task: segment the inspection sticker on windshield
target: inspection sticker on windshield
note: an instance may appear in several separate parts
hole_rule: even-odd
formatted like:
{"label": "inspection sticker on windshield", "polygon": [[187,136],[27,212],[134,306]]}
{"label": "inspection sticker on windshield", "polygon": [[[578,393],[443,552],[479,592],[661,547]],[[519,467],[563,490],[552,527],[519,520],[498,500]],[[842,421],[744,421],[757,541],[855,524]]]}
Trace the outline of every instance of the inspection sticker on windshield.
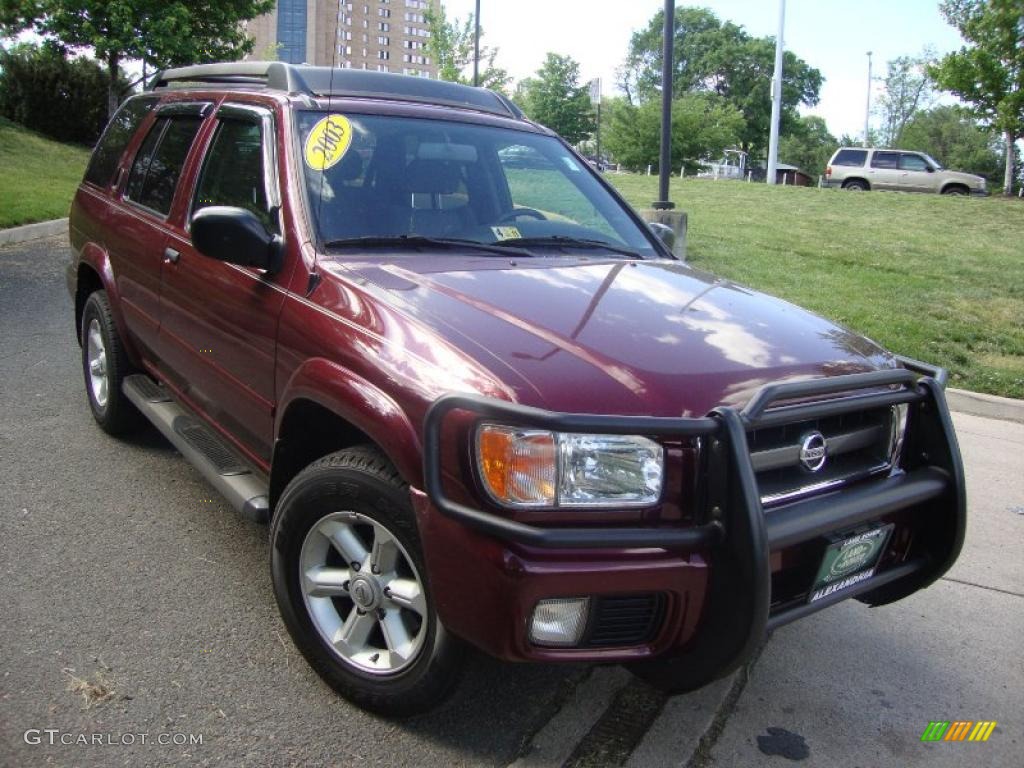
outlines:
{"label": "inspection sticker on windshield", "polygon": [[493,233],[498,240],[508,240],[521,238],[521,235],[517,227],[513,226],[495,226],[491,228]]}
{"label": "inspection sticker on windshield", "polygon": [[341,160],[351,146],[352,136],[352,128],[350,122],[345,116],[338,114],[332,114],[318,121],[311,131],[306,141],[304,153],[306,165],[314,171],[324,171],[331,167]]}

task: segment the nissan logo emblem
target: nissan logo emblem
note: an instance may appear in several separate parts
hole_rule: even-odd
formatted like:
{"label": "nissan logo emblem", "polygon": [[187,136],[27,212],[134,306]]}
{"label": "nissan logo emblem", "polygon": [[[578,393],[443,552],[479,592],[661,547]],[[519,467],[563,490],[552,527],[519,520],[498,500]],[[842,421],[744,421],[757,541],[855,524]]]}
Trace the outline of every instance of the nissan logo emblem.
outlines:
{"label": "nissan logo emblem", "polygon": [[799,459],[802,466],[810,472],[817,472],[823,468],[827,460],[827,444],[823,435],[818,430],[806,434],[802,439],[799,454]]}

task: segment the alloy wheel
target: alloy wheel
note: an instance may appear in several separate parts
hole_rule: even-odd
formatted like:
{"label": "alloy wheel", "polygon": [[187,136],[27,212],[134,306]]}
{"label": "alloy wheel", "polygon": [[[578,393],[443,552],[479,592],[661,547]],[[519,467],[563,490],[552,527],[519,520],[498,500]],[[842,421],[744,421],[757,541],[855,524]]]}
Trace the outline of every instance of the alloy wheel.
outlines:
{"label": "alloy wheel", "polygon": [[343,511],[326,515],[311,528],[303,542],[299,562],[301,588],[305,604],[314,625],[325,642],[341,659],[361,672],[377,675],[394,675],[412,664],[423,647],[427,631],[427,605],[424,585],[408,553],[394,534],[379,522],[365,515]]}

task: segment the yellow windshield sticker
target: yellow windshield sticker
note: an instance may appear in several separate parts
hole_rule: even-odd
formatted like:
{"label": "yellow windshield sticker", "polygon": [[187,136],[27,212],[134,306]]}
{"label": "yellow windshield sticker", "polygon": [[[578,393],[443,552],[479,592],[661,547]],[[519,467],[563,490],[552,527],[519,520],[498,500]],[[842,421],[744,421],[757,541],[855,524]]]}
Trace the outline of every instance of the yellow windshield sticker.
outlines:
{"label": "yellow windshield sticker", "polygon": [[513,226],[496,226],[491,228],[495,236],[499,240],[519,239],[521,235],[517,227]]}
{"label": "yellow windshield sticker", "polygon": [[350,147],[352,139],[352,128],[350,122],[344,115],[332,114],[318,121],[311,131],[306,141],[304,153],[307,166],[313,170],[322,171],[329,169],[342,159]]}

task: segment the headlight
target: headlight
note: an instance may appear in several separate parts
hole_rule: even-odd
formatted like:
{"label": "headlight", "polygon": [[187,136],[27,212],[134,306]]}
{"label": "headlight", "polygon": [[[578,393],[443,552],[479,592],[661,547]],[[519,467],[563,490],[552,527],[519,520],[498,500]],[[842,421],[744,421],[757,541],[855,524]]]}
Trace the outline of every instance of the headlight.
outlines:
{"label": "headlight", "polygon": [[498,504],[514,507],[615,507],[646,506],[657,503],[661,496],[664,472],[664,451],[658,443],[643,437],[549,432],[494,425],[484,425],[477,431],[476,458],[484,488]]}

